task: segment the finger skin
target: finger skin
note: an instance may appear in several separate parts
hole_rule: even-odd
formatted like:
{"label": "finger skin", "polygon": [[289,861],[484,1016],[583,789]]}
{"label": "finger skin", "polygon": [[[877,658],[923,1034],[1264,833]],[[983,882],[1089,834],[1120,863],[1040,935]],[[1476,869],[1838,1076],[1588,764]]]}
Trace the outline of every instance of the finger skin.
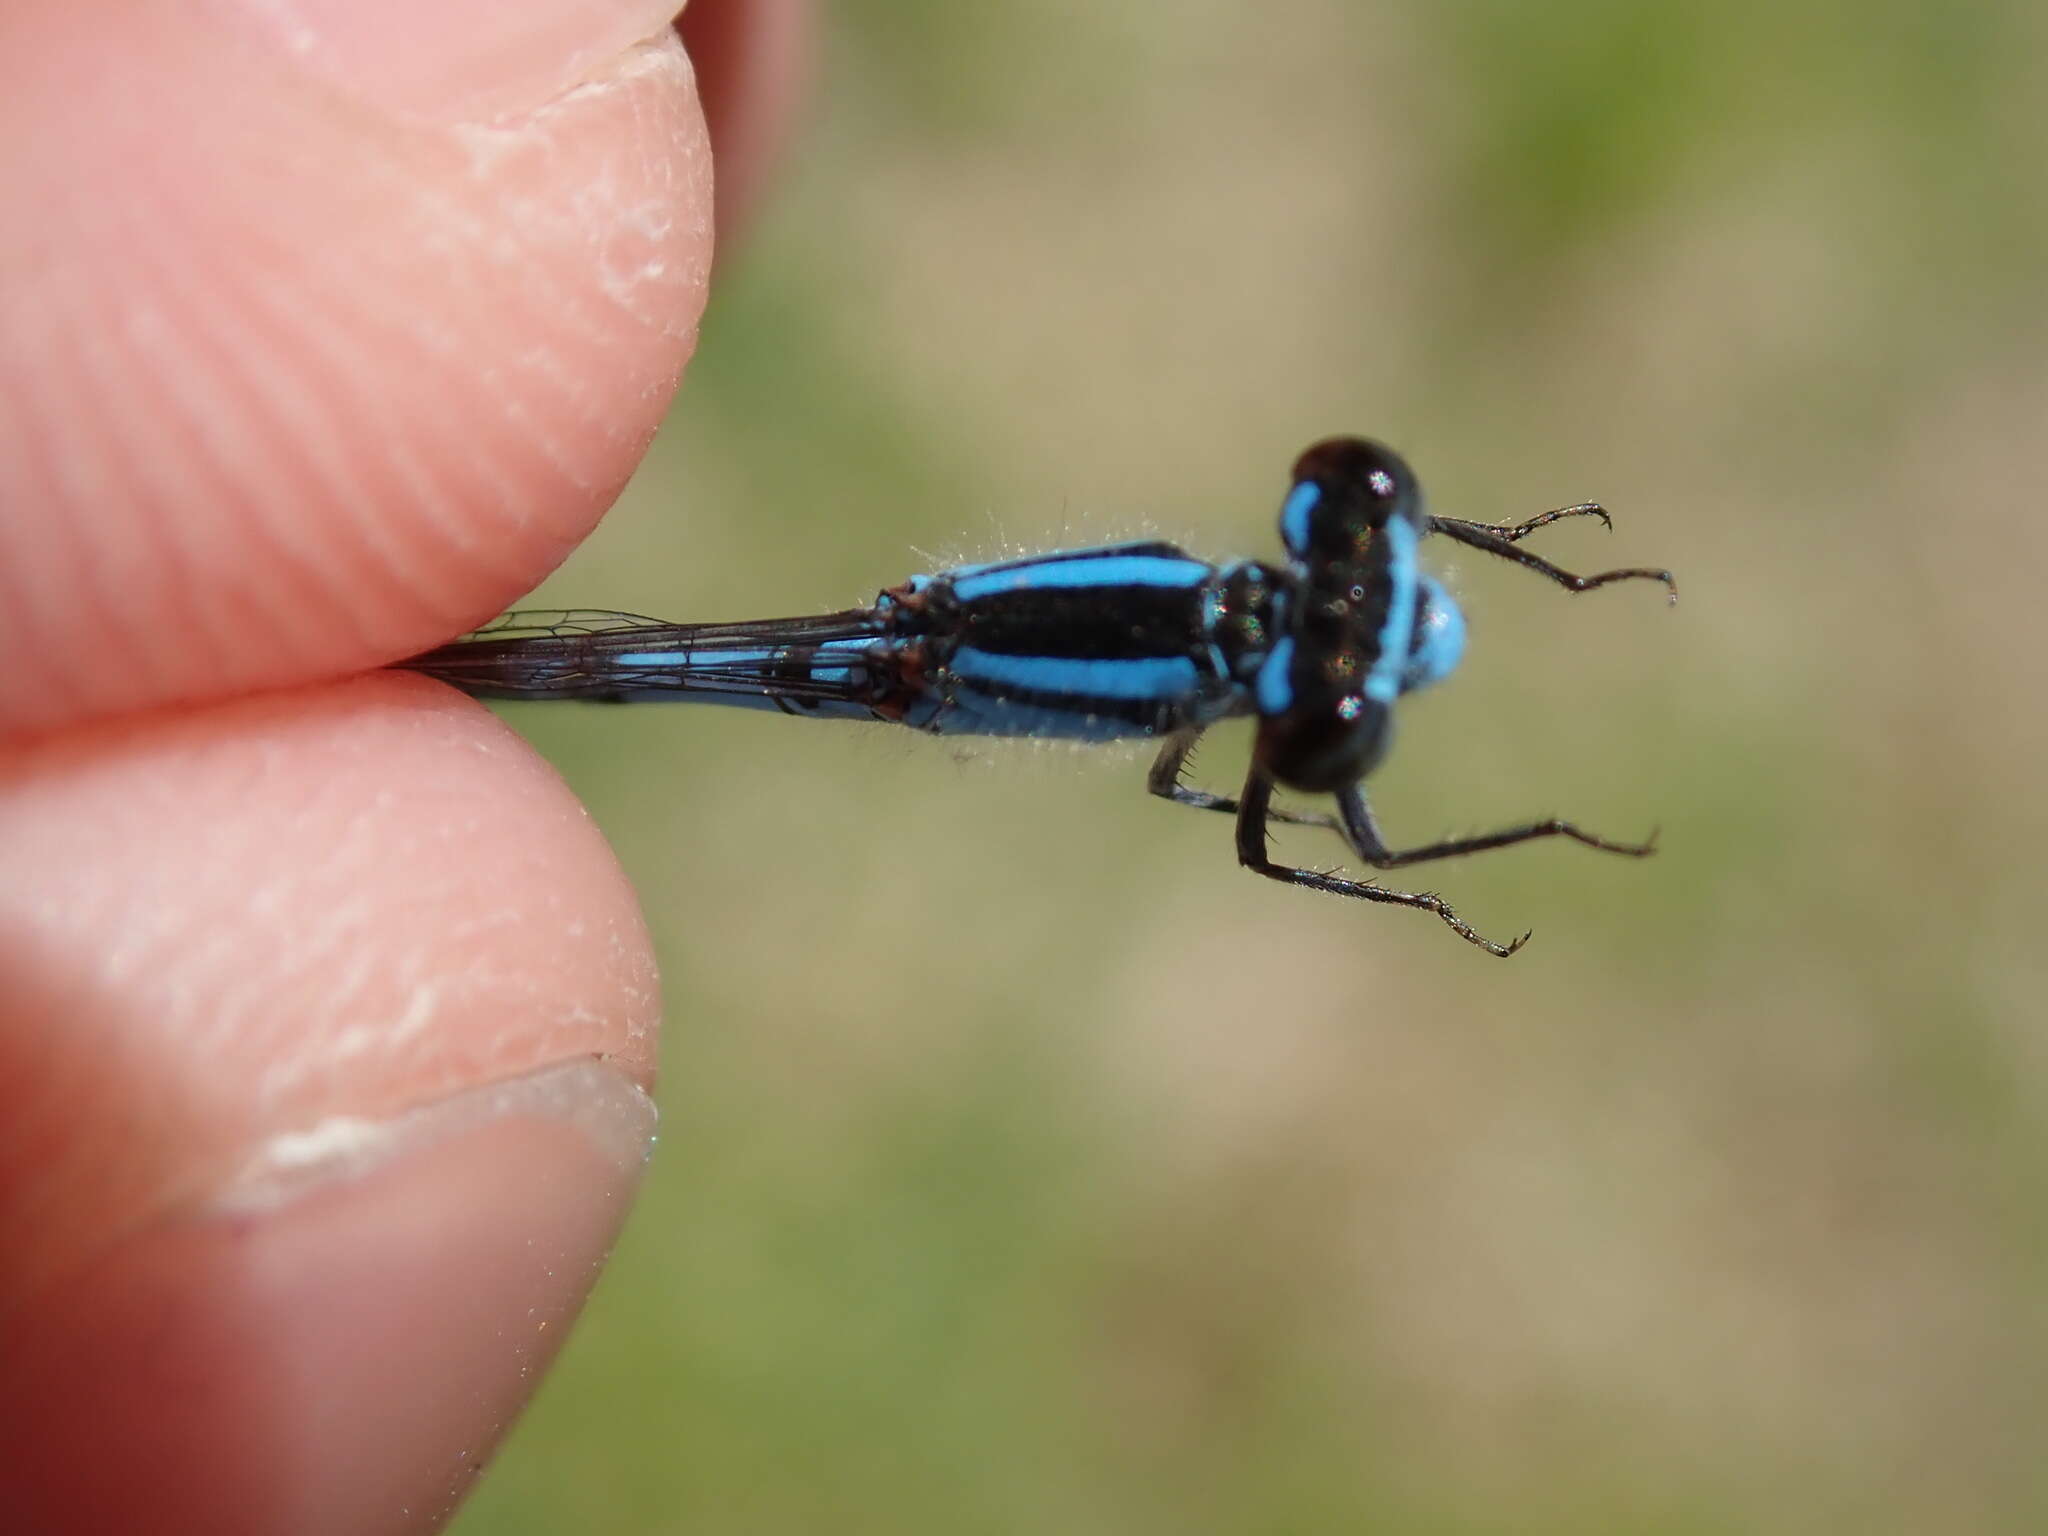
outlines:
{"label": "finger skin", "polygon": [[808,0],[695,0],[677,24],[700,75],[700,92],[718,169],[717,192],[721,260],[730,260],[732,232],[745,224],[754,209],[769,170],[784,150],[813,68],[812,7]]}
{"label": "finger skin", "polygon": [[186,5],[136,5],[117,49],[96,7],[10,6],[0,22],[0,57],[34,60],[0,102],[0,206],[35,212],[34,238],[0,241],[0,645],[0,732],[334,676],[379,664],[447,637],[532,585],[586,533],[641,457],[695,338],[712,249],[710,154],[687,57],[666,27],[529,110],[469,123],[398,111],[340,88],[241,12],[211,8],[212,26],[194,26]]}
{"label": "finger skin", "polygon": [[106,1237],[218,1190],[265,1139],[342,1114],[377,1118],[467,1087],[580,1056],[608,1058],[645,1085],[652,1079],[659,995],[633,894],[597,831],[554,772],[490,713],[419,677],[388,675],[100,725],[12,751],[0,764],[0,968],[11,982],[0,1002],[0,1228],[10,1233],[0,1308],[64,1272]]}
{"label": "finger skin", "polygon": [[[581,1128],[542,1112],[501,1118],[417,1148],[393,1164],[300,1192],[285,1205],[201,1207],[163,1218],[115,1240],[39,1299],[30,1317],[0,1320],[0,1483],[5,1488],[10,1532],[150,1532],[154,1536],[360,1536],[433,1530],[452,1512],[562,1341],[627,1208],[640,1158],[613,1156]],[[607,1068],[582,1067],[578,1092],[602,1094]],[[642,1134],[652,1118],[642,1098],[633,1121]]]}
{"label": "finger skin", "polygon": [[564,1126],[490,1127],[484,1150],[440,1149],[335,1216],[310,1206],[223,1223],[218,1207],[267,1148],[401,1118],[465,1090],[576,1061],[602,1063],[629,1084],[651,1082],[659,994],[633,894],[588,818],[548,767],[486,711],[420,678],[393,674],[89,727],[6,753],[0,767],[0,1175],[0,1483],[54,1511],[98,1508],[108,1519],[41,1529],[129,1529],[134,1513],[168,1500],[150,1530],[426,1529],[361,1522],[365,1497],[444,1514],[564,1333],[624,1210],[634,1157],[602,1166]]}
{"label": "finger skin", "polygon": [[[635,461],[689,350],[711,250],[710,173],[690,68],[665,35],[587,59],[528,107],[519,91],[437,112],[417,77],[397,107],[298,62],[262,29],[217,31],[235,7],[133,0],[111,49],[105,15],[57,5],[0,7],[0,203],[36,212],[0,250],[0,776],[0,1364],[0,1483],[35,1530],[427,1530],[443,1521],[563,1336],[622,1215],[644,1145],[659,998],[644,927],[614,858],[552,772],[484,710],[416,677],[316,681],[432,643],[509,602],[580,537]],[[524,1111],[268,1213],[233,1203],[252,1166],[340,1129],[367,1134],[581,1064],[575,1113]],[[592,1139],[590,1112],[626,1127]]]}

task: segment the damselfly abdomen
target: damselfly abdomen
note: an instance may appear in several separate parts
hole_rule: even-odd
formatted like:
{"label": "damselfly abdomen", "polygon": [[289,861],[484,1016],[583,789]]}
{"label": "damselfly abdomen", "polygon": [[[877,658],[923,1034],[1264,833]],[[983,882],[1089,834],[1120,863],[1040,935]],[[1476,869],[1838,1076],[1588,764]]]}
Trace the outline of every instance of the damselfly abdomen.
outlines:
{"label": "damselfly abdomen", "polygon": [[[1443,585],[1420,568],[1420,542],[1432,532],[1521,565],[1577,593],[1627,578],[1660,582],[1676,597],[1669,572],[1639,567],[1575,576],[1519,547],[1526,535],[1563,517],[1608,515],[1591,502],[1549,511],[1518,524],[1490,525],[1428,515],[1413,471],[1389,448],[1360,439],[1330,439],[1301,455],[1279,519],[1285,563],[1208,564],[1163,541],[1132,542],[954,568],[883,590],[872,604],[828,614],[738,623],[678,624],[598,609],[515,613],[403,665],[486,699],[695,700],[823,717],[886,720],[932,733],[1163,742],[1147,779],[1151,793],[1184,805],[1234,814],[1239,861],[1264,876],[1341,896],[1428,909],[1470,942],[1504,957],[1529,937],[1499,946],[1471,930],[1440,897],[1285,865],[1268,857],[1268,822],[1302,823],[1335,831],[1360,860],[1382,871],[1553,836],[1635,857],[1653,846],[1611,841],[1554,818],[1402,850],[1386,846],[1360,784],[1387,751],[1397,699],[1449,676],[1463,656],[1464,618]],[[1240,795],[1230,799],[1185,786],[1181,771],[1199,734],[1221,719],[1251,715],[1259,721],[1252,765]],[[1287,811],[1271,805],[1275,785],[1335,796],[1335,816]]]}

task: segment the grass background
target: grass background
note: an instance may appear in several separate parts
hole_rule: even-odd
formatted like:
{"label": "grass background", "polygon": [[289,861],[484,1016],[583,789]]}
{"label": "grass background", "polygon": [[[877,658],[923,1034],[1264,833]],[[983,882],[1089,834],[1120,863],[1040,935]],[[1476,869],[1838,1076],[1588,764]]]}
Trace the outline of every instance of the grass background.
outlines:
{"label": "grass background", "polygon": [[[695,619],[834,608],[942,559],[1154,533],[1215,556],[1268,555],[1291,455],[1316,435],[1366,430],[1405,449],[1443,512],[1496,520],[1597,496],[1618,528],[1559,527],[1542,547],[1574,568],[1669,563],[1684,603],[1632,586],[1575,599],[1504,565],[1439,551],[1474,629],[1456,685],[1412,702],[1374,799],[1397,842],[1558,812],[1623,837],[1662,825],[1664,852],[1642,866],[1548,845],[1443,868],[1435,883],[1485,932],[1537,938],[1503,965],[1416,916],[1285,892],[1235,869],[1228,824],[1146,800],[1140,758],[1024,746],[967,752],[906,733],[692,709],[513,711],[591,805],[646,897],[670,999],[662,1144],[645,1200],[558,1371],[458,1524],[460,1533],[2036,1531],[2048,1526],[2048,1038],[2041,1027],[2048,313],[2048,18],[2030,0],[1439,4],[848,0],[828,8],[822,96],[778,201],[726,267],[676,414],[625,502],[542,596]],[[1249,736],[1240,726],[1207,747],[1203,780],[1233,786]]]}

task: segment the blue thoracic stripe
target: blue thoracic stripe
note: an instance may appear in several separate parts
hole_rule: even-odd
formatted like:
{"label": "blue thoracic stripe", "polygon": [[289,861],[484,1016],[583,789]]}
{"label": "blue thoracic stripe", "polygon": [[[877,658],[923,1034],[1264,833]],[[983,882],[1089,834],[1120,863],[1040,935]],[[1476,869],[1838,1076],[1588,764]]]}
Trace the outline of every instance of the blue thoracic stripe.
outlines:
{"label": "blue thoracic stripe", "polygon": [[1283,713],[1292,706],[1294,697],[1290,673],[1296,645],[1292,637],[1283,637],[1273,647],[1255,676],[1255,701],[1261,715],[1271,716]]}
{"label": "blue thoracic stripe", "polygon": [[1215,574],[1212,566],[1188,557],[1106,552],[1092,558],[1029,561],[988,568],[952,578],[953,596],[965,605],[1006,593],[1042,589],[1133,586],[1190,588],[1198,586]]}
{"label": "blue thoracic stripe", "polygon": [[1067,562],[1089,562],[1111,557],[1148,557],[1187,558],[1184,550],[1166,540],[1130,540],[1108,545],[1046,551],[992,561],[958,565],[936,574],[949,579],[956,579],[1023,566],[1042,566]]}
{"label": "blue thoracic stripe", "polygon": [[1382,535],[1387,541],[1390,595],[1385,619],[1377,640],[1377,651],[1362,690],[1365,696],[1382,705],[1391,706],[1399,695],[1414,631],[1418,579],[1418,529],[1404,517],[1389,518]]}
{"label": "blue thoracic stripe", "polygon": [[1186,656],[1100,659],[1007,655],[962,646],[952,655],[948,669],[957,679],[983,691],[995,689],[1048,697],[1061,696],[1084,703],[1089,699],[1117,702],[1190,698],[1200,686],[1200,673],[1194,660]]}

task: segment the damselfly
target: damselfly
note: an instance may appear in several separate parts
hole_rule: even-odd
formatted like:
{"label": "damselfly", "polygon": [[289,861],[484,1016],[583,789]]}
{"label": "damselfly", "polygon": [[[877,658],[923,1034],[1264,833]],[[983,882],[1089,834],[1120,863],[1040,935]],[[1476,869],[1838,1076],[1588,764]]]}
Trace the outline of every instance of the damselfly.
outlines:
{"label": "damselfly", "polygon": [[[1520,548],[1524,537],[1561,518],[1608,515],[1595,503],[1563,507],[1507,526],[1428,515],[1416,476],[1390,448],[1346,437],[1313,446],[1298,459],[1278,523],[1287,561],[1209,564],[1164,541],[1136,541],[952,568],[883,590],[872,604],[821,615],[719,624],[679,624],[599,609],[513,613],[456,642],[401,664],[479,697],[505,699],[692,700],[811,716],[884,720],[932,733],[1162,742],[1147,779],[1150,793],[1179,804],[1235,816],[1238,861],[1263,876],[1331,894],[1429,910],[1469,942],[1505,957],[1530,936],[1500,946],[1475,933],[1440,897],[1285,864],[1268,856],[1268,823],[1279,821],[1333,830],[1362,862],[1382,872],[1552,836],[1638,858],[1654,845],[1611,841],[1554,818],[1396,851],[1384,840],[1360,783],[1387,753],[1397,699],[1449,676],[1464,654],[1464,617],[1442,584],[1421,569],[1419,544],[1430,533],[1521,565],[1576,593],[1632,578],[1675,587],[1668,571],[1634,567],[1576,576]],[[1258,720],[1252,766],[1235,799],[1187,786],[1182,772],[1197,737],[1217,721],[1249,714]],[[1335,796],[1335,816],[1274,807],[1274,786]]]}

